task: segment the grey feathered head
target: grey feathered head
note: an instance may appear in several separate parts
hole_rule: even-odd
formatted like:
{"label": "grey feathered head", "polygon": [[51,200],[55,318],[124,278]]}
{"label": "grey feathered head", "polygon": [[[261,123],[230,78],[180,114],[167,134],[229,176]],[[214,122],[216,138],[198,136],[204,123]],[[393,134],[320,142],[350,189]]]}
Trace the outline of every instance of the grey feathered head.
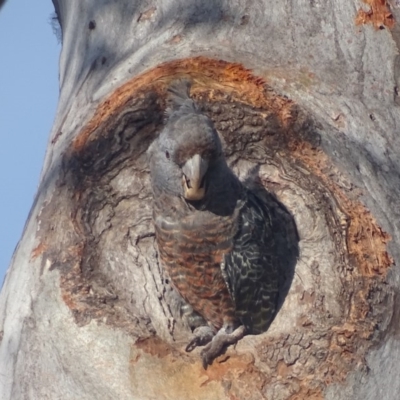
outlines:
{"label": "grey feathered head", "polygon": [[222,149],[220,140],[211,120],[205,115],[201,113],[194,101],[189,97],[191,83],[186,80],[178,80],[173,83],[168,90],[168,98],[169,106],[166,111],[167,122],[159,137],[152,146],[150,151],[151,159],[152,186],[159,186],[171,193],[182,196],[187,200],[192,201],[202,200],[206,196],[207,184],[207,177],[215,164],[221,157]]}

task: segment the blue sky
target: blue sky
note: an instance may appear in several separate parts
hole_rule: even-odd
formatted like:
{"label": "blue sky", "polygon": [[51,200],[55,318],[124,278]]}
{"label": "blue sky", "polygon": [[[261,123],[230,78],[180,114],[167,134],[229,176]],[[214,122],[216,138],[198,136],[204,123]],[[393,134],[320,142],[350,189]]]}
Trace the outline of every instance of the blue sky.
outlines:
{"label": "blue sky", "polygon": [[22,0],[8,0],[0,11],[0,288],[15,247],[21,236],[23,228],[35,195],[49,135],[55,114],[58,98],[58,62],[60,46],[50,24],[50,17],[54,10],[51,0],[30,1]]}

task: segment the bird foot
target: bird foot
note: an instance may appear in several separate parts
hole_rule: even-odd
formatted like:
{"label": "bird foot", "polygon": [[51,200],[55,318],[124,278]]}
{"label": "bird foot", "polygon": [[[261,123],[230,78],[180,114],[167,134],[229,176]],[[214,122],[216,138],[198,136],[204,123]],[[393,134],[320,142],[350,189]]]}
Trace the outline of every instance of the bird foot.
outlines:
{"label": "bird foot", "polygon": [[212,340],[214,336],[215,335],[213,330],[208,326],[201,326],[199,327],[198,327],[193,331],[194,337],[189,343],[186,347],[186,352],[190,352],[194,350],[197,346],[203,346],[212,341]]}
{"label": "bird foot", "polygon": [[241,339],[242,339],[245,333],[245,327],[242,325],[230,333],[226,332],[225,328],[221,328],[218,332],[212,339],[210,343],[201,351],[201,355],[204,369],[207,369],[207,366],[211,364],[215,358],[219,356],[227,346],[233,344],[237,343]]}
{"label": "bird foot", "polygon": [[228,345],[235,344],[241,339],[242,339],[245,333],[245,327],[242,325],[232,332],[227,334],[227,329],[223,327],[215,335],[213,330],[208,326],[203,326],[199,327],[194,330],[194,337],[186,347],[186,351],[189,352],[193,351],[198,346],[202,346],[206,345],[200,354],[202,359],[204,369],[207,369],[207,366],[211,364],[215,358],[219,356]]}

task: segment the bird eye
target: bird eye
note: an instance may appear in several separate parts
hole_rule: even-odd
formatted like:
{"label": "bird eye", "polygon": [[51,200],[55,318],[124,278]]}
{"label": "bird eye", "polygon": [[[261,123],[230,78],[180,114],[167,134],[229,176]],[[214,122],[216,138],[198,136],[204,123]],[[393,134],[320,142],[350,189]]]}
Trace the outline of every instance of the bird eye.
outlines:
{"label": "bird eye", "polygon": [[166,151],[165,154],[166,158],[169,159],[170,159],[170,155],[168,151]]}

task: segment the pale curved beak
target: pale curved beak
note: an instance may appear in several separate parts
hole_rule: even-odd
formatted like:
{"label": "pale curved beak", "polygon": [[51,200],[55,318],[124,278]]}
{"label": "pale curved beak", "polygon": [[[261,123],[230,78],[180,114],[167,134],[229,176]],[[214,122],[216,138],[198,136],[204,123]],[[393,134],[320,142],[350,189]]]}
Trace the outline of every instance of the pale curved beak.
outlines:
{"label": "pale curved beak", "polygon": [[205,189],[204,176],[207,171],[208,167],[208,162],[202,158],[199,154],[196,154],[186,162],[182,168],[183,174],[182,180],[184,192],[185,199],[190,200],[200,200],[204,198],[205,194]]}

